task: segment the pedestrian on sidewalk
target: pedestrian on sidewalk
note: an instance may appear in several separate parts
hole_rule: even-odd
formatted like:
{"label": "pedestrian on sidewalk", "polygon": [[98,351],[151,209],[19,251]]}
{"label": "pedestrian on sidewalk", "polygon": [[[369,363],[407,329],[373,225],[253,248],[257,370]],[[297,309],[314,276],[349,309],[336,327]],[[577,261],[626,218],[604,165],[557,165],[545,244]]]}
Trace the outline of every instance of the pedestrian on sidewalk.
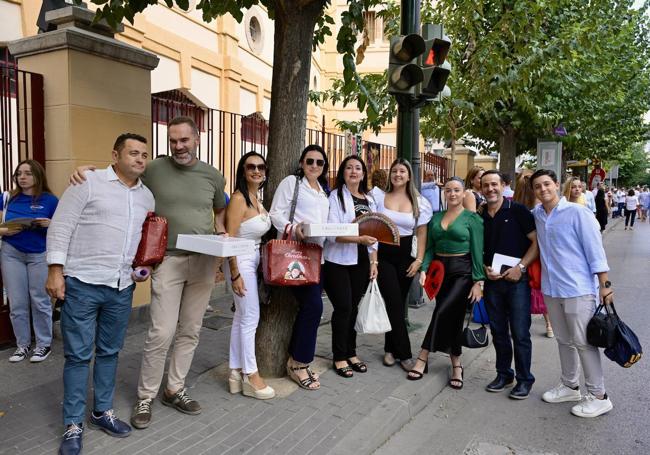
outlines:
{"label": "pedestrian on sidewalk", "polygon": [[639,201],[641,208],[641,222],[645,222],[648,217],[649,212],[650,208],[650,192],[647,186],[644,186],[642,191],[639,196]]}
{"label": "pedestrian on sidewalk", "polygon": [[605,229],[608,221],[609,205],[603,189],[600,187],[595,197],[596,213],[596,218],[599,223],[601,234]]}
{"label": "pedestrian on sidewalk", "polygon": [[154,199],[152,193],[140,180],[149,154],[145,138],[136,134],[128,133],[119,136],[114,144],[112,154],[113,164],[102,170],[87,173],[84,184],[67,187],[54,215],[47,234],[47,260],[49,267],[46,289],[51,298],[63,300],[61,320],[65,359],[63,378],[64,385],[63,418],[66,428],[60,448],[60,455],[81,454],[86,405],[87,385],[91,359],[95,353],[93,372],[94,404],[89,420],[89,427],[100,429],[113,437],[127,437],[132,427],[115,417],[113,410],[113,401],[118,355],[123,345],[131,310],[135,281],[146,279],[133,274],[132,264],[141,238],[142,226],[148,212],[154,210]]}
{"label": "pedestrian on sidewalk", "polygon": [[592,212],[596,217],[597,211],[596,203],[595,198],[599,189],[603,189],[603,184],[599,183],[597,187],[594,190],[594,192],[587,190],[587,182],[581,182],[581,189],[585,204]]}
{"label": "pedestrian on sidewalk", "polygon": [[621,217],[624,216],[625,201],[626,195],[627,194],[625,188],[618,188],[620,189],[616,192],[617,196],[617,203],[618,209],[617,216]]}
{"label": "pedestrian on sidewalk", "polygon": [[[224,217],[225,213],[224,178],[218,170],[196,158],[201,135],[193,119],[181,116],[173,119],[167,124],[171,155],[159,157],[149,163],[142,179],[156,198],[156,213],[168,220],[168,244],[164,259],[152,272],[150,315],[150,322],[145,341],[136,401],[130,423],[139,430],[148,427],[152,418],[151,409],[153,400],[157,395],[162,382],[168,350],[172,344],[166,385],[161,398],[162,403],[186,414],[195,415],[201,412],[201,404],[189,397],[185,385],[185,379],[190,369],[203,320],[214,284],[218,264],[217,257],[176,249],[177,234],[225,234]],[[77,169],[70,181],[83,180],[79,171],[95,167],[85,166]]]}
{"label": "pedestrian on sidewalk", "polygon": [[268,178],[265,158],[259,153],[253,151],[245,154],[239,161],[236,172],[235,189],[227,208],[226,219],[226,227],[228,236],[253,240],[256,246],[255,254],[229,257],[224,272],[226,280],[231,282],[235,307],[235,312],[232,323],[229,353],[229,366],[231,370],[229,378],[229,389],[231,393],[240,393],[258,399],[269,399],[275,396],[275,390],[267,385],[259,374],[256,361],[255,348],[255,337],[260,315],[257,275],[260,258],[259,249],[262,237],[271,227],[270,218],[259,200],[260,191],[264,186]]}
{"label": "pedestrian on sidewalk", "polygon": [[630,230],[633,230],[634,224],[638,209],[639,205],[639,198],[636,194],[634,189],[629,189],[629,190],[625,199],[625,226],[624,230],[628,230],[628,225]]}
{"label": "pedestrian on sidewalk", "polygon": [[[552,170],[540,169],[531,176],[531,183],[537,197],[543,203],[532,211],[535,218],[542,265],[542,290],[556,334],[561,367],[561,379],[558,385],[543,394],[542,399],[550,403],[581,401],[570,410],[575,415],[581,417],[595,417],[610,411],[613,407],[605,389],[600,351],[587,342],[586,328],[599,302],[610,304],[613,300],[613,290],[608,277],[609,269],[598,226],[591,212],[585,207],[569,203],[558,195],[559,186],[556,174]],[[583,397],[580,392],[580,369],[584,372],[587,394]],[[572,267],[567,271],[567,263]]]}
{"label": "pedestrian on sidewalk", "polygon": [[[385,334],[383,365],[392,367],[398,360],[405,371],[409,371],[412,366],[410,341],[406,324],[406,299],[413,278],[418,271],[423,261],[425,247],[427,225],[432,215],[428,201],[420,195],[416,188],[411,163],[399,157],[391,165],[389,172],[389,182],[385,197],[377,200],[377,211],[391,218],[397,227],[400,235],[400,245],[391,245],[383,243],[379,246],[379,265],[378,284],[385,303],[392,330]],[[414,252],[414,237],[417,248]]]}
{"label": "pedestrian on sidewalk", "polygon": [[579,177],[569,177],[564,184],[563,189],[563,194],[567,201],[585,206],[586,206],[586,202],[585,197],[582,190],[582,183]]}
{"label": "pedestrian on sidewalk", "polygon": [[[507,200],[503,195],[505,182],[500,172],[496,170],[487,170],[481,178],[482,192],[488,202],[481,214],[484,227],[484,249],[483,262],[487,278],[484,288],[484,295],[496,356],[497,377],[485,387],[488,392],[499,392],[513,385],[516,378],[516,385],[508,397],[515,399],[527,399],[535,379],[531,371],[532,344],[530,336],[531,316],[531,292],[527,267],[539,256],[534,217],[526,207],[518,203]],[[504,270],[494,270],[491,266],[496,253],[520,259],[517,264]],[[514,351],[515,371],[511,369]]]}
{"label": "pedestrian on sidewalk", "polygon": [[[517,202],[525,206],[531,212],[540,202],[535,196],[532,186],[530,184],[530,178],[533,174],[533,170],[523,170],[520,174],[518,180],[513,201]],[[536,312],[532,314],[542,314],[545,321],[545,334],[547,338],[553,338],[554,334],[551,322],[548,315],[548,312],[543,299],[543,295],[540,289],[531,286],[531,302],[536,301],[539,307],[534,309],[531,303],[531,310]]]}
{"label": "pedestrian on sidewalk", "polygon": [[[274,195],[270,211],[271,221],[276,228],[280,238],[288,224],[292,226],[296,240],[314,243],[324,246],[325,237],[305,237],[302,228],[303,223],[327,223],[329,204],[327,191],[328,160],[324,151],[319,145],[311,144],[302,151],[299,161],[299,166],[294,175],[287,176],[280,183]],[[311,285],[290,287],[299,307],[292,330],[287,367],[288,376],[305,390],[318,390],[321,384],[318,376],[313,373],[309,365],[314,359],[317,335],[323,309],[322,295],[322,273],[320,283]],[[294,200],[294,193],[298,198]]]}
{"label": "pedestrian on sidewalk", "polygon": [[415,364],[406,377],[410,380],[420,380],[428,370],[428,356],[430,352],[440,351],[450,355],[451,365],[451,373],[448,385],[455,389],[463,389],[463,376],[461,336],[468,301],[479,302],[485,277],[483,266],[483,221],[479,215],[462,207],[465,193],[463,181],[456,176],[447,181],[444,188],[447,205],[447,210],[435,214],[429,222],[425,256],[420,269],[420,284],[424,287],[426,272],[434,259],[441,261],[444,266],[444,278],[437,295],[435,308]]}
{"label": "pedestrian on sidewalk", "polygon": [[9,300],[10,310],[10,319],[18,348],[8,360],[13,363],[20,362],[29,356],[32,338],[31,327],[33,326],[36,341],[36,345],[29,362],[36,363],[44,361],[51,353],[52,329],[52,305],[45,289],[48,271],[46,256],[46,238],[47,230],[59,200],[54,196],[49,188],[44,168],[36,161],[29,159],[19,163],[12,177],[16,189],[2,194],[2,203],[0,207],[3,223],[18,219],[31,220],[30,226],[20,225],[0,228],[0,241],[3,245],[0,251],[0,259],[3,283]]}
{"label": "pedestrian on sidewalk", "polygon": [[[324,249],[324,273],[323,278],[324,288],[333,307],[331,320],[332,337],[333,366],[336,373],[345,378],[351,378],[354,372],[367,373],[367,365],[357,357],[356,346],[357,333],[354,328],[359,304],[368,286],[369,280],[376,279],[378,274],[377,241],[374,237],[366,235],[332,237],[327,239]],[[376,211],[376,204],[373,198],[368,194],[366,168],[364,163],[356,154],[345,158],[339,167],[336,177],[335,188],[329,196],[329,210],[328,223],[352,223],[353,219],[363,214]]]}
{"label": "pedestrian on sidewalk", "polygon": [[476,212],[481,205],[485,203],[485,199],[481,192],[481,187],[480,180],[484,170],[481,166],[473,166],[468,172],[464,180],[465,194],[463,204],[466,209],[471,211]]}

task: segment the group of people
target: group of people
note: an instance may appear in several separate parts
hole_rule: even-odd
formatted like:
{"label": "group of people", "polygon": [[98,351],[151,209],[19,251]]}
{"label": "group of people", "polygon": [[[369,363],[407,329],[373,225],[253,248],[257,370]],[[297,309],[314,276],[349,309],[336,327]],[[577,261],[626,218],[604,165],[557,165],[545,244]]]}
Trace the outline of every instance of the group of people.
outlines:
{"label": "group of people", "polygon": [[[199,131],[191,118],[179,117],[168,122],[170,154],[148,162],[146,138],[130,133],[119,135],[112,149],[112,164],[102,170],[87,165],[77,169],[59,202],[49,191],[42,167],[32,161],[19,164],[15,177],[16,188],[3,208],[7,221],[20,217],[34,218],[34,229],[4,228],[1,271],[9,293],[18,347],[11,361],[21,361],[30,354],[29,311],[31,305],[37,343],[31,361],[43,360],[50,353],[51,333],[50,297],[63,301],[61,324],[65,355],[63,412],[65,431],[59,452],[64,455],[81,453],[89,369],[94,354],[94,402],[87,424],[118,438],[128,436],[132,427],[115,416],[112,407],[118,354],[124,342],[135,283],[148,278],[133,272],[132,264],[141,236],[141,227],[149,211],[168,219],[169,239],[163,262],[151,268],[150,318],[130,425],[142,430],[151,424],[153,402],[161,386],[169,350],[167,378],[160,402],[190,416],[201,413],[201,404],[189,396],[185,385],[217,270],[216,257],[177,249],[177,234],[215,234],[250,239],[258,246],[273,225],[281,236],[287,227],[296,240],[319,244],[323,248],[321,278],[317,284],[290,287],[298,306],[288,349],[287,374],[303,389],[314,391],[321,387],[321,378],[311,369],[323,307],[322,290],[332,303],[332,347],[334,372],[347,379],[370,368],[357,354],[355,323],[358,305],[371,280],[377,280],[392,328],[385,335],[383,365],[401,365],[410,381],[421,379],[428,370],[428,353],[437,351],[450,354],[450,388],[463,388],[462,333],[467,304],[484,296],[497,355],[497,377],[486,388],[493,393],[514,385],[510,398],[527,399],[535,378],[531,373],[530,298],[527,269],[540,255],[542,267],[541,287],[551,321],[556,329],[562,367],[561,384],[542,395],[545,402],[581,401],[571,412],[590,418],[613,408],[604,390],[599,351],[586,343],[585,326],[599,299],[611,302],[612,290],[598,226],[589,210],[560,197],[556,175],[544,169],[520,178],[513,194],[507,178],[495,170],[472,169],[465,181],[454,176],[441,188],[435,184],[419,194],[410,162],[400,158],[392,162],[384,185],[373,173],[373,190],[362,157],[348,156],[340,164],[331,193],[327,180],[329,164],[325,151],[318,145],[308,145],[301,153],[295,173],[284,178],[277,187],[268,214],[261,203],[261,191],[269,178],[265,157],[253,151],[242,156],[237,166],[235,188],[228,205],[224,196],[225,180],[219,171],[197,159]],[[256,364],[255,336],[259,320],[258,271],[260,249],[253,254],[227,258],[223,274],[231,284],[235,305],[229,352],[228,390],[258,399],[274,398],[275,392],[260,375]],[[415,361],[405,319],[406,298],[413,281],[425,282],[427,270],[434,259],[444,264],[445,274],[437,296],[435,310]],[[378,212],[390,217],[399,232],[399,244],[379,244],[373,236],[306,237],[303,226],[314,223],[349,223],[367,212]],[[496,253],[518,258],[518,263],[497,271],[491,268]],[[585,372],[588,393],[583,401],[578,389],[580,364]],[[574,263],[570,278],[563,266]],[[10,266],[20,262],[20,272]]]}

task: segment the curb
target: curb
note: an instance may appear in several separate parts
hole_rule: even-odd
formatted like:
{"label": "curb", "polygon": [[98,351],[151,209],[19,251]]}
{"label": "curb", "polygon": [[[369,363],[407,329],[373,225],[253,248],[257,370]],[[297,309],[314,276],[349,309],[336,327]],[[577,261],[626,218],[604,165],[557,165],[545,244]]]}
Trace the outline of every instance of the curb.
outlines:
{"label": "curb", "polygon": [[[366,416],[359,421],[350,432],[339,441],[329,453],[333,455],[348,455],[371,454],[398,432],[414,417],[419,413],[447,386],[449,365],[449,361],[446,355],[430,355],[429,374],[425,375],[421,381],[410,381],[404,380],[404,384],[399,386]],[[488,347],[478,349],[464,349],[463,356],[465,371]]]}

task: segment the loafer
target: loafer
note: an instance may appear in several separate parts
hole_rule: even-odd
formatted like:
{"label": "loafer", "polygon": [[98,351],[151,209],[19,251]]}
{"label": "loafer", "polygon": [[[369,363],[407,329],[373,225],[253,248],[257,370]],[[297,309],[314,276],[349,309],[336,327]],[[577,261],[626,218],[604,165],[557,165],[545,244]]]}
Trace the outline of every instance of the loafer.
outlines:
{"label": "loafer", "polygon": [[512,387],[514,384],[514,378],[506,378],[502,376],[498,375],[494,380],[485,387],[486,391],[495,393],[503,391],[507,387]]}
{"label": "loafer", "polygon": [[79,423],[80,424],[74,424],[68,425],[62,439],[59,450],[59,455],[76,455],[80,454],[83,446],[82,442],[83,430],[83,424]]}
{"label": "loafer", "polygon": [[118,419],[114,414],[113,409],[105,411],[100,417],[95,417],[93,413],[91,413],[89,421],[89,427],[91,428],[100,430],[114,437],[123,438],[129,436],[132,430],[128,424]]}
{"label": "loafer", "polygon": [[516,385],[510,393],[508,398],[519,400],[523,400],[528,398],[530,391],[532,387],[532,383],[521,382],[516,384]]}

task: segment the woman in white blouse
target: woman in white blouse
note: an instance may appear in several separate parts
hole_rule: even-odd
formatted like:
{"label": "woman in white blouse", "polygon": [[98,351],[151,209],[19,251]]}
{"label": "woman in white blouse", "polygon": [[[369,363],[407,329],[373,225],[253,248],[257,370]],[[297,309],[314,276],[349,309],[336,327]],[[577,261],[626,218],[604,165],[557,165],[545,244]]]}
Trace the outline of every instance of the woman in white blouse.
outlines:
{"label": "woman in white blouse", "polygon": [[[324,251],[325,259],[323,281],[325,290],[334,309],[331,320],[332,330],[332,348],[335,373],[348,379],[353,376],[353,370],[359,373],[367,373],[367,365],[357,357],[355,324],[359,303],[368,285],[369,280],[376,278],[378,269],[376,238],[367,235],[328,237]],[[338,169],[335,188],[330,195],[329,223],[351,223],[356,217],[366,213],[376,211],[375,200],[368,194],[367,171],[364,162],[355,154],[344,159]]]}
{"label": "woman in white blouse", "polygon": [[[328,195],[323,188],[327,188],[328,162],[325,152],[320,146],[311,144],[304,149],[299,160],[300,166],[295,174],[283,179],[276,190],[269,213],[273,224],[281,235],[287,225],[291,224],[295,227],[294,232],[297,240],[323,245],[325,238],[321,237],[305,238],[302,229],[302,223],[327,223],[329,208]],[[299,309],[293,327],[289,350],[289,357],[287,365],[287,373],[300,386],[308,390],[317,390],[320,386],[319,378],[310,370],[309,365],[313,360],[316,344],[317,330],[320,323],[323,307],[321,295],[322,284],[302,286],[295,286],[291,289],[299,305]],[[293,219],[290,220],[293,195],[297,184],[299,188]]]}
{"label": "woman in white blouse", "polygon": [[[378,211],[392,219],[400,233],[400,245],[380,244],[379,249],[379,267],[378,282],[386,307],[392,330],[385,335],[384,358],[383,363],[387,366],[393,366],[398,358],[403,369],[408,372],[412,367],[411,356],[411,347],[405,320],[405,308],[406,298],[412,281],[422,264],[426,243],[427,225],[432,215],[432,209],[427,200],[420,196],[415,186],[411,164],[406,160],[399,158],[390,167],[388,187],[384,198],[377,201]],[[417,239],[417,248],[415,258],[411,255],[414,235]]]}

